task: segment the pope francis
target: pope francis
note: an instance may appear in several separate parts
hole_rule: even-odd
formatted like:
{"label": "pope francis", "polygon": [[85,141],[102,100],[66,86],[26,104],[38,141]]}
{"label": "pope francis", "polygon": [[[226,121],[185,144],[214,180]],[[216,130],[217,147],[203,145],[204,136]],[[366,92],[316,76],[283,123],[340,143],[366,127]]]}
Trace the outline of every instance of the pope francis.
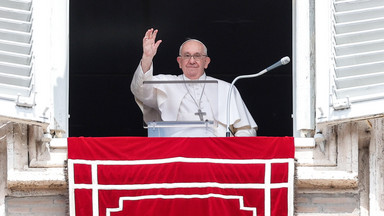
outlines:
{"label": "pope francis", "polygon": [[[208,66],[211,60],[208,55],[206,46],[198,40],[194,39],[190,39],[186,41],[180,46],[179,55],[177,58],[178,65],[184,74],[178,75],[153,75],[153,59],[162,40],[156,40],[158,30],[148,29],[143,39],[143,53],[142,58],[136,70],[131,83],[131,90],[137,103],[143,112],[145,121],[203,121],[212,120],[217,123],[215,128],[211,135],[220,137],[226,135],[227,113],[226,109],[228,92],[230,88],[230,84],[226,82],[206,75],[205,70]],[[256,136],[257,125],[249,112],[240,95],[237,89],[233,88],[230,107],[230,127],[233,136]],[[173,85],[145,85],[145,81],[170,81],[178,84]],[[199,136],[199,134],[190,135],[187,131],[184,136]],[[189,81],[201,81],[194,85]],[[208,83],[217,83],[215,86]]]}

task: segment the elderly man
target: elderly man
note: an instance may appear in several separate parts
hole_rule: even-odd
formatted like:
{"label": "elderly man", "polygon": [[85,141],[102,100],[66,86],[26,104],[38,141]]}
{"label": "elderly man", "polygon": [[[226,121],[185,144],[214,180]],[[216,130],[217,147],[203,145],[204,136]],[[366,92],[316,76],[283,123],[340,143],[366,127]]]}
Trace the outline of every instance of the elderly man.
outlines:
{"label": "elderly man", "polygon": [[[213,136],[225,136],[227,111],[225,109],[227,102],[227,97],[230,87],[229,83],[207,76],[205,72],[211,60],[208,55],[206,46],[201,42],[194,39],[190,39],[186,41],[180,46],[179,54],[177,61],[183,73],[177,76],[173,75],[153,75],[153,59],[157,52],[157,50],[162,41],[155,39],[159,30],[149,29],[145,34],[143,41],[143,53],[141,61],[134,75],[131,85],[131,90],[134,95],[136,100],[144,115],[148,117],[147,121],[196,121],[213,118],[217,123]],[[255,136],[257,126],[235,87],[231,96],[231,101],[230,128],[234,136]],[[203,84],[192,86],[184,82],[182,86],[162,88],[155,85],[143,85],[143,81],[158,81],[160,80],[165,81],[176,80],[180,81],[197,80],[204,81],[213,80],[217,80],[217,95],[212,96],[210,88]],[[213,107],[220,108],[220,111],[216,114]]]}

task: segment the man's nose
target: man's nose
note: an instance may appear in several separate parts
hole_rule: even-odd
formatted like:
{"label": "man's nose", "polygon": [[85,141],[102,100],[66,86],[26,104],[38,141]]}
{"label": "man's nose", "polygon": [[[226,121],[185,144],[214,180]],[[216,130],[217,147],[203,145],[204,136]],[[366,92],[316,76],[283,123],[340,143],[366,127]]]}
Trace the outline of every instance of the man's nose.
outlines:
{"label": "man's nose", "polygon": [[189,60],[190,63],[192,64],[196,63],[196,61],[194,57],[192,55],[191,58]]}

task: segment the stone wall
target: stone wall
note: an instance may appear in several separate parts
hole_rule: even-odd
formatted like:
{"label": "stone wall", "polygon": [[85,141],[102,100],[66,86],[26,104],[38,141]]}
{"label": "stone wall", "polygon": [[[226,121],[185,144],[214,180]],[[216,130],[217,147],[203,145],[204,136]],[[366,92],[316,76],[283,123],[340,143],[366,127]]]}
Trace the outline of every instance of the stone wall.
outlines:
{"label": "stone wall", "polygon": [[64,164],[66,157],[66,148],[60,145],[55,144],[58,139],[52,140],[45,134],[40,126],[14,122],[7,120],[5,121],[0,121],[0,216],[35,215],[61,215],[68,215],[68,195]]}
{"label": "stone wall", "polygon": [[[321,131],[325,138],[325,142],[315,142],[314,139],[295,140],[296,152],[295,215],[302,216],[314,216],[318,215],[335,216],[375,216],[384,215],[384,122],[381,118],[339,124],[320,126]],[[69,215],[67,183],[65,177],[66,139],[61,140],[57,138],[51,139],[44,134],[41,127],[7,121],[0,121],[0,216],[35,215]]]}
{"label": "stone wall", "polygon": [[27,216],[25,215],[32,216],[65,216],[69,215],[68,210],[68,196],[60,195],[54,196],[37,196],[15,197],[7,197],[5,201],[6,205],[6,215],[9,216]]}
{"label": "stone wall", "polygon": [[325,191],[307,191],[303,190],[297,193],[296,202],[296,212],[301,213],[313,213],[336,214],[341,214],[358,215],[359,209],[359,194],[355,191],[337,191],[333,190]]}
{"label": "stone wall", "polygon": [[375,118],[358,121],[342,123],[333,125],[329,125],[319,126],[325,139],[322,148],[320,142],[313,145],[302,146],[296,149],[297,165],[296,164],[297,174],[295,200],[295,213],[299,216],[313,216],[317,215],[336,216],[377,216],[384,215],[384,126],[384,118]]}

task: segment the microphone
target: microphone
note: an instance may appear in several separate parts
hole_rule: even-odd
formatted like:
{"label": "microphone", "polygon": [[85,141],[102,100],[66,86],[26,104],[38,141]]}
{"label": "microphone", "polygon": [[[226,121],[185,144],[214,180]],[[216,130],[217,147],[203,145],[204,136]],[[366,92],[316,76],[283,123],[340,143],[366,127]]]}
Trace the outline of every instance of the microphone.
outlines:
{"label": "microphone", "polygon": [[272,70],[283,65],[285,65],[289,63],[290,62],[290,58],[287,56],[285,57],[284,57],[280,60],[275,63],[267,68],[265,69],[268,71]]}
{"label": "microphone", "polygon": [[258,73],[249,75],[241,75],[235,78],[232,82],[228,93],[227,102],[227,114],[226,137],[230,137],[230,133],[231,134],[229,126],[230,126],[230,105],[231,93],[234,85],[237,80],[245,78],[252,78],[260,76],[266,73],[267,72],[272,70],[283,65],[285,65],[289,63],[290,62],[290,58],[287,56],[282,58],[281,59],[272,65],[263,70]]}

